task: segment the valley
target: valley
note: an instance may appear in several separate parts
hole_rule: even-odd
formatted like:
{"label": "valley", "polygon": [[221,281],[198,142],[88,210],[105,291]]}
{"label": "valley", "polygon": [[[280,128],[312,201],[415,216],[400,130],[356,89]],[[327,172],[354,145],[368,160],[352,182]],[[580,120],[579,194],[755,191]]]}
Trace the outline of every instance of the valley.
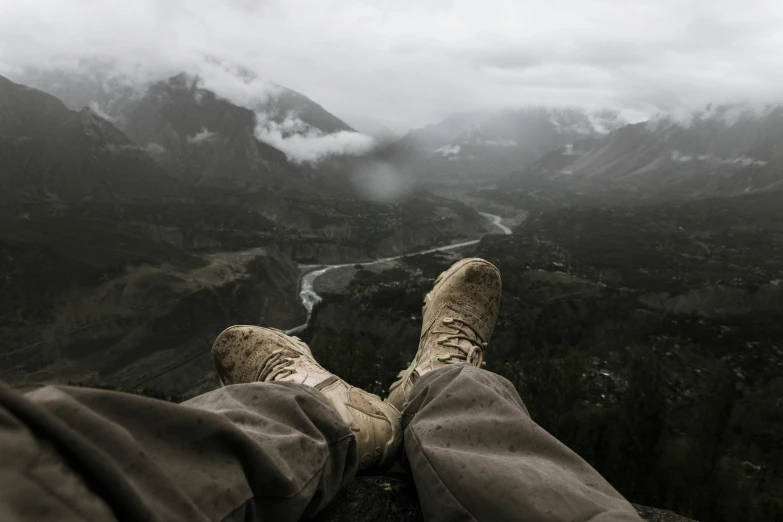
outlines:
{"label": "valley", "polygon": [[[332,293],[344,291],[353,274],[360,270],[386,270],[396,266],[397,261],[409,257],[444,252],[458,251],[478,244],[481,239],[475,239],[391,257],[323,267],[319,266],[312,267],[308,266],[302,267],[308,271],[301,276],[299,284],[299,295],[303,306],[307,312],[307,321],[301,325],[287,331],[291,335],[299,335],[307,329],[315,306],[323,300],[317,291],[326,288]],[[501,216],[485,213],[480,213],[487,219],[503,234],[511,234],[511,230],[503,224]]]}
{"label": "valley", "polygon": [[[0,260],[5,276],[0,287],[4,297],[0,318],[0,375],[5,381],[28,388],[48,383],[71,383],[131,390],[144,389],[162,397],[186,398],[218,386],[208,354],[212,341],[228,324],[261,324],[287,329],[303,322],[306,313],[297,298],[298,265],[394,256],[483,234],[493,226],[468,205],[417,190],[404,199],[387,203],[358,198],[347,178],[336,184],[254,138],[254,113],[200,88],[184,74],[153,85],[141,96],[120,89],[124,102],[111,105],[119,112],[107,120],[112,108],[71,110],[55,97],[0,77],[0,138],[6,145],[1,172]],[[308,99],[287,94],[313,125],[323,123],[325,133],[340,121],[323,115]],[[212,142],[209,148],[189,138],[191,130],[219,126],[231,140]],[[218,169],[229,178],[194,171],[194,165]],[[165,143],[171,157],[147,145]]]}
{"label": "valley", "polygon": [[86,73],[26,70],[0,84],[0,378],[25,390],[50,383],[105,387],[179,401],[218,387],[209,352],[216,335],[232,323],[271,326],[303,337],[323,366],[355,385],[382,396],[415,352],[420,334],[422,298],[438,274],[459,258],[478,255],[498,265],[503,275],[503,299],[495,335],[486,356],[487,368],[514,383],[536,421],[587,460],[629,499],[705,520],[773,521],[783,513],[782,411],[783,370],[783,111],[779,106],[710,105],[684,118],[664,115],[631,123],[618,111],[536,106],[461,111],[382,143],[374,141],[304,95],[221,61],[209,60],[197,71],[174,71],[142,81],[85,64]]}

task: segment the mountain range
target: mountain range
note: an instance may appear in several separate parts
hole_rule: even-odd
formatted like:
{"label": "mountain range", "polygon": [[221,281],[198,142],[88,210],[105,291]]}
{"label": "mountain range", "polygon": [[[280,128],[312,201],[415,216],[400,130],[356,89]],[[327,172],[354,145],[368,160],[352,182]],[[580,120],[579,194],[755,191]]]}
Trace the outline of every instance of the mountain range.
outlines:
{"label": "mountain range", "polygon": [[575,108],[558,108],[533,107],[492,111],[478,111],[454,114],[438,123],[410,131],[397,142],[385,148],[380,154],[413,172],[417,177],[432,178],[478,175],[499,176],[531,164],[546,154],[579,140],[600,137],[622,125],[623,121],[617,113],[610,111],[591,112]]}
{"label": "mountain range", "polygon": [[[382,132],[381,146],[373,147],[371,139],[358,133],[349,125],[301,93],[269,82],[261,82],[253,72],[214,61],[204,75],[181,73],[168,77],[140,81],[113,71],[109,65],[84,64],[79,71],[25,69],[16,80],[61,98],[68,107],[77,111],[87,106],[113,123],[137,145],[148,152],[176,178],[198,185],[250,189],[260,181],[267,186],[297,185],[297,180],[307,180],[294,188],[301,191],[318,179],[313,170],[336,177],[341,182],[350,185],[344,174],[366,170],[366,160],[390,163],[405,180],[414,184],[456,174],[503,174],[521,168],[568,144],[584,138],[600,137],[625,123],[612,111],[586,111],[575,108],[534,108],[458,113],[420,129],[414,129],[396,141]],[[287,145],[302,144],[306,161],[301,161]],[[338,137],[346,143],[318,152],[324,145],[317,140],[339,141]]]}
{"label": "mountain range", "polygon": [[[250,71],[215,62],[219,76],[183,73],[141,82],[94,64],[79,72],[28,69],[18,76],[27,83],[62,100],[5,80],[0,85],[6,103],[0,108],[3,160],[14,169],[6,169],[4,198],[25,193],[25,197],[106,198],[110,194],[136,195],[172,193],[176,185],[233,192],[363,197],[355,185],[381,161],[405,187],[441,185],[479,179],[502,179],[519,189],[547,182],[577,193],[626,193],[645,198],[727,196],[783,188],[783,107],[753,108],[741,105],[708,106],[685,119],[661,116],[642,123],[628,124],[616,111],[537,107],[456,113],[380,147],[303,94],[259,79]],[[80,160],[89,151],[99,151],[87,162]],[[107,172],[105,182],[98,173]]]}
{"label": "mountain range", "polygon": [[[52,95],[5,79],[0,84],[0,160],[4,161],[0,177],[3,201],[25,205],[54,202],[71,205],[66,211],[114,220],[132,221],[179,247],[238,248],[277,235],[301,257],[338,257],[356,251],[359,259],[371,252],[400,252],[444,235],[462,237],[480,232],[487,224],[474,209],[416,192],[395,190],[392,170],[379,173],[370,157],[358,158],[337,155],[319,163],[299,161],[263,140],[262,132],[278,132],[277,138],[297,145],[330,144],[359,134],[304,96],[287,91],[255,95],[254,89],[264,85],[232,75],[235,103],[204,87],[199,76],[183,73],[147,84],[142,94],[118,79],[106,79],[96,100],[81,91],[92,83],[77,75],[70,84],[67,75],[59,75],[50,88],[81,97],[90,106],[74,112]],[[262,112],[251,100],[271,106],[292,108],[287,113]],[[238,105],[237,85],[250,91],[242,106]],[[213,208],[210,216],[192,216],[191,208]],[[144,207],[137,204],[144,199],[151,204]],[[96,207],[93,202],[114,203]],[[393,191],[395,199],[383,196]],[[295,237],[302,232],[310,239]],[[305,253],[305,242],[313,252]]]}
{"label": "mountain range", "polygon": [[[278,190],[292,185],[297,192],[308,192],[308,187],[319,182],[306,165],[293,161],[282,151],[258,138],[259,115],[263,115],[266,123],[283,129],[280,138],[286,138],[284,127],[294,115],[299,126],[320,135],[354,131],[346,124],[300,93],[277,86],[272,86],[273,96],[260,92],[241,106],[203,87],[203,79],[196,75],[181,73],[154,81],[142,82],[94,66],[85,72],[46,71],[28,70],[21,77],[32,86],[61,98],[66,106],[77,111],[88,108],[124,132],[132,142],[168,171],[171,176],[189,185],[255,191],[262,187],[270,187]],[[253,78],[247,71],[226,75],[242,86]]]}
{"label": "mountain range", "polygon": [[548,181],[585,193],[597,194],[613,191],[635,194],[645,197],[691,198],[735,195],[783,189],[783,107],[771,106],[756,108],[743,105],[710,106],[682,121],[664,117],[619,128],[603,137],[576,141],[546,155],[533,165],[514,174],[512,183],[517,185]]}
{"label": "mountain range", "polygon": [[[129,75],[116,72],[111,65],[89,62],[76,69],[41,69],[29,68],[22,71],[15,79],[21,83],[49,93],[57,97],[73,110],[89,107],[113,121],[122,127],[133,111],[135,104],[140,102],[152,85],[179,77],[184,77],[204,92],[204,79],[196,73],[181,71],[140,80]],[[325,133],[354,130],[346,123],[306,96],[294,90],[269,82],[261,82],[252,71],[211,59],[212,71],[217,71],[234,82],[258,89],[257,93],[248,95],[248,109],[264,113],[271,120],[281,124],[291,113],[308,125]]]}

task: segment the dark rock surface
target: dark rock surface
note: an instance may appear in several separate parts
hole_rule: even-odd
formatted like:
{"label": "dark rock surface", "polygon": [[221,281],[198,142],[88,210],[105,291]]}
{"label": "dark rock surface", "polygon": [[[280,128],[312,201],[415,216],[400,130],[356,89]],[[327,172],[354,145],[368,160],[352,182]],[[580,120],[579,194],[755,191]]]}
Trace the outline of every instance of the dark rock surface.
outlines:
{"label": "dark rock surface", "polygon": [[639,513],[642,518],[648,521],[655,522],[693,522],[693,520],[679,515],[670,511],[643,506],[634,503],[633,505]]}
{"label": "dark rock surface", "polygon": [[414,485],[408,481],[400,478],[388,476],[378,477],[361,477],[354,480],[328,508],[317,518],[317,522],[424,522]]}
{"label": "dark rock surface", "polygon": [[[362,477],[355,479],[338,498],[317,518],[317,522],[423,522],[424,518],[421,512],[415,488],[404,476]],[[672,512],[633,504],[643,519],[654,522],[694,522]]]}

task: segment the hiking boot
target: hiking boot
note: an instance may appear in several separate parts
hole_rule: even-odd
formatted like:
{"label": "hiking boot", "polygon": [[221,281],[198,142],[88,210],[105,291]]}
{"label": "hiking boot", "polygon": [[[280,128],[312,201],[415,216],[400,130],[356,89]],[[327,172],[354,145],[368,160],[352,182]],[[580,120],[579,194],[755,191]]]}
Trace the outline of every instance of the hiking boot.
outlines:
{"label": "hiking boot", "polygon": [[480,367],[483,362],[484,352],[491,337],[496,323],[501,296],[501,278],[499,270],[492,264],[482,259],[470,258],[459,261],[437,278],[432,291],[425,297],[422,315],[422,327],[419,347],[414,359],[407,370],[400,372],[398,379],[391,387],[387,402],[401,412],[410,398],[410,392],[419,377],[446,364],[465,363]]}
{"label": "hiking boot", "polygon": [[379,397],[352,386],[323,368],[314,359],[308,346],[297,337],[290,337],[280,330],[251,326],[232,326],[220,334],[213,345],[211,355],[222,384],[227,385],[242,383],[279,381],[299,383],[314,387],[328,398],[342,418],[350,427],[355,436],[360,459],[359,472],[383,472],[392,464],[401,441],[400,413],[396,408],[383,402]]}

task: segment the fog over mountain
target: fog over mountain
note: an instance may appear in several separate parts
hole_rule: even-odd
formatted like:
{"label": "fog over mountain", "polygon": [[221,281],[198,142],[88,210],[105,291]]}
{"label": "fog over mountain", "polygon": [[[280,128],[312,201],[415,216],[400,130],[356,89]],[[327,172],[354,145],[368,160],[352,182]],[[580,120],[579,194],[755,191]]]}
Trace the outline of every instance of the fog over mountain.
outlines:
{"label": "fog over mountain", "polygon": [[548,180],[581,191],[596,193],[619,190],[654,196],[707,197],[745,194],[783,188],[783,109],[779,106],[736,105],[707,106],[704,110],[676,117],[662,115],[645,122],[624,126],[599,139],[579,140],[542,157],[537,163],[520,171],[516,180]]}
{"label": "fog over mountain", "polygon": [[[317,161],[328,155],[354,155],[366,153],[377,145],[374,139],[358,132],[305,96],[295,91],[260,78],[253,72],[232,63],[207,58],[185,70],[146,72],[142,75],[122,72],[117,61],[99,61],[83,59],[70,66],[59,65],[50,68],[26,67],[12,72],[12,76],[19,82],[58,96],[74,111],[88,106],[99,115],[123,127],[151,88],[168,81],[170,77],[182,75],[182,86],[200,91],[192,101],[200,103],[204,94],[209,92],[235,105],[252,111],[255,115],[255,135],[257,139],[284,152],[289,160],[297,163]],[[208,138],[209,129],[200,138]]]}
{"label": "fog over mountain", "polygon": [[[1,0],[0,9],[0,74],[14,78],[13,71],[28,65],[77,67],[83,57],[111,59],[122,72],[139,79],[182,71],[198,72],[217,84],[223,80],[203,70],[210,56],[241,65],[265,79],[252,84],[254,97],[274,90],[270,81],[302,92],[345,120],[358,122],[367,114],[400,133],[435,122],[457,111],[537,105],[573,105],[620,110],[635,120],[662,111],[699,109],[710,102],[776,102],[783,91],[783,76],[779,63],[783,6],[774,0],[687,2],[673,0],[639,3],[629,8],[622,2],[580,2],[573,0],[545,3],[445,0],[419,2],[276,0],[265,1],[141,0],[122,6],[110,0],[30,1]],[[246,84],[220,84],[232,96],[247,96]],[[274,141],[286,130],[272,125],[266,130]],[[346,140],[347,149],[364,146],[360,139]],[[314,148],[329,147],[323,140]]]}

